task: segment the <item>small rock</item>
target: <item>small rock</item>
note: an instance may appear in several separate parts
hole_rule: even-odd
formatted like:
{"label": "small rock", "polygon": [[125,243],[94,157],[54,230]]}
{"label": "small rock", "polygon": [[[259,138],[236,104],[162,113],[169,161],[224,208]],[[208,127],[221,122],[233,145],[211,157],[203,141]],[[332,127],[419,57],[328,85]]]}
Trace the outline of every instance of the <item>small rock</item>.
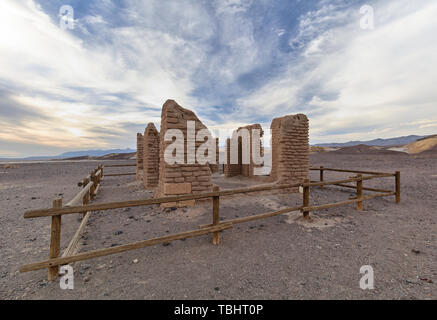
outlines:
{"label": "small rock", "polygon": [[132,262],[135,264],[139,263],[138,262],[138,259],[134,259]]}
{"label": "small rock", "polygon": [[424,277],[420,277],[418,278],[422,281],[424,281],[431,284],[434,282],[432,280]]}
{"label": "small rock", "polygon": [[168,246],[172,243],[166,242],[168,243],[163,243],[163,246],[167,247]]}
{"label": "small rock", "polygon": [[98,265],[96,268],[96,270],[100,270],[105,268],[107,266],[104,264],[100,264],[102,265]]}
{"label": "small rock", "polygon": [[171,207],[170,209],[173,211],[177,210],[177,207]]}
{"label": "small rock", "polygon": [[411,251],[416,254],[420,254],[421,252],[421,251],[416,249],[412,249]]}
{"label": "small rock", "polygon": [[82,280],[86,283],[90,281],[90,277],[86,277]]}
{"label": "small rock", "polygon": [[123,233],[123,231],[119,230],[115,232],[114,235],[119,235]]}
{"label": "small rock", "polygon": [[220,288],[219,287],[215,287],[214,290],[216,291],[220,291]]}

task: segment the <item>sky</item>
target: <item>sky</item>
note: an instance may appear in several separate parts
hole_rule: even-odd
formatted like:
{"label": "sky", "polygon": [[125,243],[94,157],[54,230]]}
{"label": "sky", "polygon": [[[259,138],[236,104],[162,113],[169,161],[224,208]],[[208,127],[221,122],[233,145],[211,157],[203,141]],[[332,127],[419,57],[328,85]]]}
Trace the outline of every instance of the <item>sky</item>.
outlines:
{"label": "sky", "polygon": [[[148,122],[154,122],[159,129],[162,104],[168,99],[174,99],[183,107],[193,110],[213,132],[222,129],[232,130],[245,125],[259,122],[267,132],[273,118],[288,114],[305,113],[310,121],[310,144],[393,137],[413,134],[424,135],[437,134],[437,0],[395,0],[373,1],[341,0],[145,0],[61,0],[0,0],[0,157],[55,155],[66,151],[91,149],[136,148],[136,132],[143,132]],[[60,7],[69,4],[74,10],[74,29],[60,28]],[[372,7],[374,15],[374,28],[362,28],[362,20],[367,15],[359,10],[365,5]]]}

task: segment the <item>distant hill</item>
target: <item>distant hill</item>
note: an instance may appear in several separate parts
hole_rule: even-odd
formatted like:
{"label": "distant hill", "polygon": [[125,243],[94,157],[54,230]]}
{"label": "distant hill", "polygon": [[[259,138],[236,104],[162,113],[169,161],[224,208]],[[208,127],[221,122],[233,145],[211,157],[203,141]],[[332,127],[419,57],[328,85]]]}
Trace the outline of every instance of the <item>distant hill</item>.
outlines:
{"label": "distant hill", "polygon": [[401,146],[417,141],[417,140],[427,138],[428,136],[409,135],[409,136],[398,137],[386,139],[377,139],[366,141],[351,141],[344,143],[329,143],[317,144],[314,146],[327,147],[333,147],[337,148],[342,147],[348,147],[360,145],[377,146],[382,146],[386,147],[391,146]]}
{"label": "distant hill", "polygon": [[395,151],[389,150],[384,147],[376,146],[372,146],[361,144],[359,145],[347,147],[343,147],[335,151],[332,151],[332,153],[337,154],[366,154],[366,155],[370,154],[393,155],[407,155],[406,153],[402,152]]}
{"label": "distant hill", "polygon": [[128,149],[122,149],[100,150],[92,150],[78,151],[66,152],[62,154],[55,157],[53,158],[60,159],[71,158],[88,156],[91,157],[99,157],[111,154],[136,153],[135,152],[137,151],[132,149],[126,148]]}
{"label": "distant hill", "polygon": [[412,143],[406,145],[407,151],[411,154],[419,154],[423,153],[432,154],[437,154],[437,135],[433,135],[425,138],[424,139],[420,139]]}

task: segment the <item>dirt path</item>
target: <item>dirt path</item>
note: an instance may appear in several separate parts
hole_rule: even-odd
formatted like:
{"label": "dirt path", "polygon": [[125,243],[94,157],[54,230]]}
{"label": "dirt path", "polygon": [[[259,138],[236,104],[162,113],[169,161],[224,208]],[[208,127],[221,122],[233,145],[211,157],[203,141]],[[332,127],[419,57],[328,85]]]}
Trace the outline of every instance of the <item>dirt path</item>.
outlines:
{"label": "dirt path", "polygon": [[[53,299],[437,299],[437,217],[435,211],[435,191],[437,187],[437,159],[424,159],[409,157],[316,154],[311,156],[312,165],[334,167],[388,171],[402,170],[402,203],[396,205],[393,198],[377,199],[364,203],[364,212],[357,212],[353,205],[315,212],[311,224],[301,220],[299,212],[239,225],[222,233],[222,243],[218,246],[211,246],[209,235],[81,262],[73,264],[75,275],[75,289],[66,291],[59,288],[59,283],[46,283],[47,270],[21,274],[16,271],[20,264],[33,262],[46,258],[49,238],[49,219],[23,220],[22,215],[25,208],[46,207],[58,190],[63,190],[65,198],[69,200],[77,190],[75,183],[94,167],[95,163],[67,164],[56,166],[28,165],[9,172],[8,180],[1,180],[1,185],[14,183],[14,187],[1,190],[1,224],[3,231],[1,235],[0,294],[2,298]],[[203,203],[192,208],[162,210],[155,206],[104,211],[92,215],[81,243],[84,251],[126,243],[197,228],[199,224],[210,223],[212,214],[211,203]],[[236,196],[221,199],[220,213],[223,218],[231,218],[272,211],[288,206],[300,205],[301,195]],[[103,202],[151,197],[151,193],[146,191],[130,177],[118,178],[106,177],[96,201]],[[343,191],[336,186],[322,190],[314,187],[311,191],[311,204],[320,204],[348,199],[354,190]],[[375,290],[364,290],[359,289],[360,268],[364,265],[372,265],[375,273]],[[218,178],[216,182],[226,188],[237,188],[251,183],[247,181],[226,180]],[[63,220],[66,242],[78,224],[77,219],[72,217],[72,223]],[[385,188],[393,188],[393,179],[387,178],[378,182],[364,183]],[[349,174],[327,173],[327,179],[345,177]],[[317,179],[317,172],[312,172],[312,179]],[[11,198],[17,194],[21,202]],[[61,174],[63,178],[58,180],[55,174]],[[33,195],[40,199],[30,200]]]}

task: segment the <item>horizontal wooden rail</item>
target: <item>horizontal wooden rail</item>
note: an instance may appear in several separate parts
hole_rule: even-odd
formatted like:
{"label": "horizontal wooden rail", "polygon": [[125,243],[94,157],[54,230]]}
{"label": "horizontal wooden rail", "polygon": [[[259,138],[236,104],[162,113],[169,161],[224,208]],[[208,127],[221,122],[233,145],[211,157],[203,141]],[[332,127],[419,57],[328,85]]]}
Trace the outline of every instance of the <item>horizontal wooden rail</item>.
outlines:
{"label": "horizontal wooden rail", "polygon": [[[392,190],[382,189],[371,188],[367,187],[363,187],[362,190],[369,191],[378,192],[387,193],[392,192]],[[356,189],[356,186],[344,184],[337,184],[334,186],[339,186],[343,187]]]}
{"label": "horizontal wooden rail", "polygon": [[[282,209],[278,211],[271,212],[244,217],[227,220],[220,221],[220,224],[232,223],[233,224],[244,223],[252,221],[271,217],[276,216],[295,211],[299,211],[304,207],[300,206],[298,207],[294,207]],[[204,225],[199,225],[198,228],[204,228],[214,226],[211,224],[208,224]]]}
{"label": "horizontal wooden rail", "polygon": [[374,198],[391,196],[396,194],[396,192],[390,192],[388,193],[370,195],[359,198],[349,200],[345,201],[328,204],[316,206],[310,206],[302,208],[303,211],[315,211],[341,206],[364,201],[369,200]]}
{"label": "horizontal wooden rail", "polygon": [[171,202],[175,202],[193,200],[197,200],[209,198],[216,196],[227,196],[236,194],[256,192],[270,190],[291,188],[300,186],[302,184],[291,184],[287,185],[278,185],[262,187],[248,188],[218,191],[184,196],[179,196],[156,198],[149,199],[118,202],[114,202],[82,206],[68,207],[57,209],[46,209],[25,211],[24,218],[33,218],[51,216],[80,213],[86,211],[99,211],[131,207],[159,204]]}
{"label": "horizontal wooden rail", "polygon": [[111,177],[118,176],[127,176],[136,175],[136,173],[122,173],[118,174],[105,174],[105,177],[109,177],[113,176]]}
{"label": "horizontal wooden rail", "polygon": [[379,174],[375,174],[370,176],[360,177],[362,178],[354,177],[350,178],[341,180],[330,181],[314,182],[310,182],[310,186],[318,186],[335,185],[345,183],[360,181],[369,180],[380,178],[389,177],[394,176],[394,174],[386,173],[383,173]]}
{"label": "horizontal wooden rail", "polygon": [[185,239],[207,234],[232,228],[232,224],[228,223],[206,228],[179,233],[151,239],[118,246],[90,251],[71,256],[51,259],[35,263],[25,265],[20,268],[20,272],[26,272],[55,266],[68,264],[74,262],[95,258],[123,252],[155,245],[162,243],[166,243],[177,240]]}
{"label": "horizontal wooden rail", "polygon": [[134,167],[137,165],[135,164],[116,164],[114,165],[103,165],[104,168],[115,167]]}
{"label": "horizontal wooden rail", "polygon": [[324,171],[343,172],[350,173],[354,173],[369,174],[374,175],[383,174],[387,174],[391,176],[393,176],[396,174],[392,173],[394,174],[383,172],[364,171],[358,170],[354,170],[340,169],[321,167],[311,167],[310,170],[315,171],[321,170]]}

